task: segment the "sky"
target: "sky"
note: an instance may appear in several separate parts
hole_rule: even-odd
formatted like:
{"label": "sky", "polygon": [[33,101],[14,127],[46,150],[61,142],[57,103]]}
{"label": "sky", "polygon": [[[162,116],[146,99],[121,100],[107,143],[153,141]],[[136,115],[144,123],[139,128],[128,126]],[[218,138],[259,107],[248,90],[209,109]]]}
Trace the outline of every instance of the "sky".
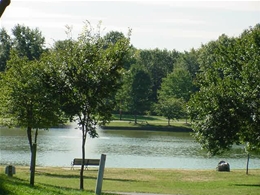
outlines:
{"label": "sky", "polygon": [[181,51],[179,52],[188,51],[192,48],[196,49],[210,41],[218,39],[220,35],[225,34],[229,36],[239,36],[244,30],[254,26],[260,22],[260,0],[256,1],[162,1],[149,1],[145,0],[133,1],[113,1],[65,0],[11,0],[11,4],[6,9],[0,20],[0,25],[4,28],[11,34],[11,30],[15,25],[19,24],[27,26],[31,28],[38,28],[46,39],[46,46],[51,47],[55,41],[66,39],[66,25],[72,27],[72,34],[75,39],[82,30],[85,21],[89,21],[94,28],[101,20],[102,22],[101,30],[103,35],[111,31],[119,31],[127,34],[129,28],[132,29],[131,43],[135,47],[141,49],[155,49],[155,48]]}

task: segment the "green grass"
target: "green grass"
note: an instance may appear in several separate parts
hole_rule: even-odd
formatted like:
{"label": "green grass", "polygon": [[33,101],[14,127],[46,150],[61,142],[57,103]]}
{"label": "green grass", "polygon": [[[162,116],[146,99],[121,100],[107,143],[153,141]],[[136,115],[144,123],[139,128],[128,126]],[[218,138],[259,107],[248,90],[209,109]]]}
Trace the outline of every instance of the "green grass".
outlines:
{"label": "green grass", "polygon": [[[231,194],[242,195],[258,195],[260,191],[260,170],[250,170],[248,175],[245,174],[245,170],[231,170],[231,172],[218,172],[214,170],[186,170],[164,169],[121,169],[107,168],[105,171],[102,191],[108,194],[108,193],[112,194],[116,192],[129,192],[152,193],[191,195],[202,195],[200,194],[215,195]],[[8,177],[2,173],[0,175],[0,194],[20,195],[37,194],[41,195],[68,194],[94,194],[95,185],[96,185],[97,169],[91,169],[84,172],[85,177],[84,181],[85,191],[79,191],[79,169],[75,170],[60,168],[36,168],[35,187],[29,187],[29,167],[17,167],[15,177]],[[1,166],[2,170],[5,168]]]}
{"label": "green grass", "polygon": [[137,123],[136,125],[134,122],[134,116],[130,115],[122,115],[122,119],[120,121],[119,115],[115,114],[112,121],[103,128],[118,129],[118,128],[123,129],[136,129],[165,130],[172,130],[181,131],[190,130],[191,126],[188,122],[187,124],[185,119],[177,120],[179,121],[173,120],[172,119],[169,127],[168,122],[169,121],[165,118],[160,116],[150,116],[142,115],[138,116]]}

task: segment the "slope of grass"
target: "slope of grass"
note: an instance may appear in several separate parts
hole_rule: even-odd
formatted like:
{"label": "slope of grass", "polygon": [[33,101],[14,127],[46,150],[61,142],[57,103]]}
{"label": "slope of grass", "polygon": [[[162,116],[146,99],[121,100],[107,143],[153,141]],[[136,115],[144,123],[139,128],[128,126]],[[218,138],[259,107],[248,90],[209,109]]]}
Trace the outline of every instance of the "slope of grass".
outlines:
{"label": "slope of grass", "polygon": [[[260,170],[250,170],[249,175],[246,175],[244,170],[231,170],[231,172],[217,172],[214,170],[185,170],[163,169],[121,169],[109,168],[105,170],[103,185],[103,192],[114,194],[117,192],[130,192],[151,193],[174,194],[179,194],[183,195],[188,194],[196,195],[205,194],[209,195],[238,194],[258,195],[260,190]],[[17,167],[16,174],[14,177],[8,177],[2,173],[0,175],[0,194],[20,195],[37,194],[41,195],[68,194],[85,194],[89,195],[94,194],[98,170],[92,169],[85,171],[85,191],[79,191],[79,169],[73,170],[63,168],[45,167],[37,167],[37,171],[35,181],[35,187],[29,187],[29,167]]]}

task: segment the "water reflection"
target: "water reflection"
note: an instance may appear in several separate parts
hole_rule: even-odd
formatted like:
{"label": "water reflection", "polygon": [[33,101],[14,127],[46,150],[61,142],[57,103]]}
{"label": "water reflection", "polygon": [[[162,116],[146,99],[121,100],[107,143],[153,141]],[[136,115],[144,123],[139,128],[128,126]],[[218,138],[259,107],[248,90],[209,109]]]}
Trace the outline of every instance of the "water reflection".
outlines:
{"label": "water reflection", "polygon": [[[208,158],[206,152],[201,150],[200,147],[188,133],[182,133],[146,131],[140,131],[104,130],[98,129],[99,138],[92,139],[88,138],[86,145],[86,158],[99,158],[102,153],[107,154],[107,158],[106,167],[153,168],[172,168],[195,169],[214,169],[219,161],[223,159],[231,164],[231,168],[245,168],[246,156],[242,147],[236,147],[230,152],[220,156]],[[38,138],[37,166],[69,166],[73,158],[77,157],[81,157],[81,131],[77,129],[73,125],[65,128],[54,128],[47,131],[40,131]],[[0,128],[0,164],[29,165],[30,155],[28,142],[25,130],[17,129],[8,129]],[[259,156],[252,156],[250,163],[250,168],[260,168],[260,161]]]}

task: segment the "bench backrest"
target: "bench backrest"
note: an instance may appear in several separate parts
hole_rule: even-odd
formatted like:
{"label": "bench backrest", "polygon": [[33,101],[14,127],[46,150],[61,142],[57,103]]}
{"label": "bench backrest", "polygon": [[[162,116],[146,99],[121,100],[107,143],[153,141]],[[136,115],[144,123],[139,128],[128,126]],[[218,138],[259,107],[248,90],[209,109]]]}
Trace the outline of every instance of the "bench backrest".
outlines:
{"label": "bench backrest", "polygon": [[[88,166],[89,165],[99,165],[100,161],[100,159],[85,159],[84,164],[84,165]],[[73,165],[81,165],[82,163],[82,159],[76,158],[73,160]]]}

